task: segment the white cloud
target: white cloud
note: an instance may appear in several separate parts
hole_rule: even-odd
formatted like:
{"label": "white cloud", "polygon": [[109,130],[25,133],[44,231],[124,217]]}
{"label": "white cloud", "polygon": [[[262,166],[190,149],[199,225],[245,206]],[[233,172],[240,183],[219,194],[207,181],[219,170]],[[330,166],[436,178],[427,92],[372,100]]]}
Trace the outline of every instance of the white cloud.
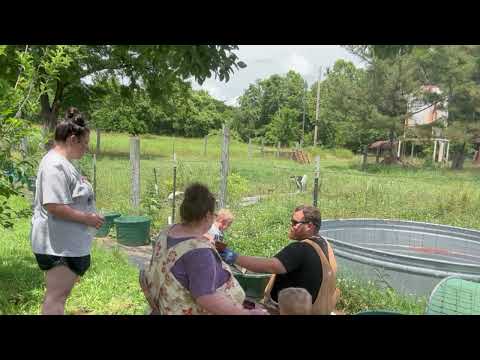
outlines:
{"label": "white cloud", "polygon": [[220,100],[224,100],[223,97],[222,91],[216,83],[210,82],[205,82],[201,87],[196,84],[195,83],[194,89],[199,89],[206,90],[211,96]]}
{"label": "white cloud", "polygon": [[359,59],[340,46],[336,45],[240,45],[239,49],[236,53],[240,60],[244,61],[248,66],[244,69],[237,70],[231,77],[230,81],[226,83],[213,79],[207,79],[201,87],[193,81],[192,84],[195,89],[203,88],[210,92],[210,94],[220,100],[230,103],[235,103],[240,95],[242,95],[249,85],[254,83],[258,79],[264,79],[274,74],[285,74],[289,70],[293,70],[300,73],[310,85],[317,80],[319,67],[322,66],[324,74],[326,67],[332,67],[336,60],[343,59],[353,62],[356,66],[361,67],[362,65]]}
{"label": "white cloud", "polygon": [[236,96],[236,97],[230,99],[226,101],[225,102],[226,105],[233,106],[237,106],[239,105],[238,101],[240,96]]}
{"label": "white cloud", "polygon": [[306,57],[298,54],[297,53],[293,53],[288,59],[286,63],[285,62],[286,67],[286,71],[293,70],[303,75],[308,74],[313,71],[313,69],[312,64],[308,61]]}

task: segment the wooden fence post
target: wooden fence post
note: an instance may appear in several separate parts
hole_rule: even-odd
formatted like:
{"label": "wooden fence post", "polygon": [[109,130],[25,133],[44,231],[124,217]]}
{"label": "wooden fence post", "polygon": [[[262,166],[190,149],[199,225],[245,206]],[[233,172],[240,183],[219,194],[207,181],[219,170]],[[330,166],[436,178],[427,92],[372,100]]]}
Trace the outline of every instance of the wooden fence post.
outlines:
{"label": "wooden fence post", "polygon": [[131,201],[133,208],[138,208],[140,204],[140,139],[133,135],[130,139],[130,152],[131,174],[131,182],[132,186]]}
{"label": "wooden fence post", "polygon": [[223,129],[223,139],[221,153],[221,174],[220,189],[219,204],[220,208],[225,208],[227,204],[227,186],[228,182],[229,160],[229,139],[230,135],[228,126],[224,124]]}
{"label": "wooden fence post", "polygon": [[367,166],[368,150],[368,149],[367,145],[364,145],[363,150],[362,168],[363,171],[365,171]]}
{"label": "wooden fence post", "polygon": [[154,166],[153,170],[154,174],[154,179],[155,183],[154,188],[155,186],[155,192],[156,196],[159,196],[159,190],[157,176],[156,168]]}
{"label": "wooden fence post", "polygon": [[101,136],[100,131],[101,133],[100,129],[97,128],[96,131],[96,151],[95,153],[97,157],[100,155]]}

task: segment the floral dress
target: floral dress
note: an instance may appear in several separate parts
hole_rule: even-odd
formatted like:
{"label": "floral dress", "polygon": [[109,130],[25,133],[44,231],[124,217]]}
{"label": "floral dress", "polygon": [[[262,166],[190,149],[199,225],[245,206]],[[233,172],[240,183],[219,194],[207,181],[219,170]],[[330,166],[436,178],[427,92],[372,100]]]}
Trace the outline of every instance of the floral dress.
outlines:
{"label": "floral dress", "polygon": [[[183,241],[167,249],[167,235],[170,228],[168,228],[160,233],[155,244],[150,264],[147,269],[140,271],[140,283],[146,297],[152,310],[152,314],[173,315],[189,315],[210,314],[199,305],[198,305],[188,289],[181,284],[172,273],[171,270],[178,259],[188,252],[197,249],[208,248],[212,249],[216,257],[221,261],[221,258],[214,246],[204,237],[194,238]],[[230,275],[229,279],[220,287],[215,290],[224,294],[235,303],[241,305],[245,299],[245,294],[238,282],[232,274],[229,266],[222,261],[222,266]]]}

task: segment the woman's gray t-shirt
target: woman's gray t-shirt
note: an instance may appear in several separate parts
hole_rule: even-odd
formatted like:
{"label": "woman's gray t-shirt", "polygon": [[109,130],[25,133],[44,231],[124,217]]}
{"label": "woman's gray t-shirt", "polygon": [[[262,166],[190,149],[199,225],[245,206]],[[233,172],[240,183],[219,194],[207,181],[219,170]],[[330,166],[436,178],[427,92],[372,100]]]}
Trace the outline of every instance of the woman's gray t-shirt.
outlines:
{"label": "woman's gray t-shirt", "polygon": [[92,186],[84,180],[79,172],[70,161],[55,151],[51,149],[40,162],[36,182],[36,191],[30,236],[33,253],[70,257],[86,256],[90,254],[92,241],[92,233],[87,225],[76,222],[61,219],[47,212],[45,204],[65,204],[77,210],[88,212],[95,212],[95,205]]}

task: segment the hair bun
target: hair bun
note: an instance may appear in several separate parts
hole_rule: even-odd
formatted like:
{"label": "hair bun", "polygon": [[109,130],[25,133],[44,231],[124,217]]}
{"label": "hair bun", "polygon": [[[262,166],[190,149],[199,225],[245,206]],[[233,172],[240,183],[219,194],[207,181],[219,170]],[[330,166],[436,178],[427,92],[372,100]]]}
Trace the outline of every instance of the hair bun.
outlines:
{"label": "hair bun", "polygon": [[73,119],[70,120],[76,125],[82,127],[86,127],[87,125],[85,120],[82,114],[76,114]]}
{"label": "hair bun", "polygon": [[71,106],[66,111],[65,116],[65,120],[70,121],[74,124],[81,127],[85,127],[87,126],[86,121],[83,115],[78,109],[78,108]]}
{"label": "hair bun", "polygon": [[78,108],[71,106],[66,110],[65,117],[67,119],[73,119],[76,115],[80,114],[80,110],[79,112]]}

